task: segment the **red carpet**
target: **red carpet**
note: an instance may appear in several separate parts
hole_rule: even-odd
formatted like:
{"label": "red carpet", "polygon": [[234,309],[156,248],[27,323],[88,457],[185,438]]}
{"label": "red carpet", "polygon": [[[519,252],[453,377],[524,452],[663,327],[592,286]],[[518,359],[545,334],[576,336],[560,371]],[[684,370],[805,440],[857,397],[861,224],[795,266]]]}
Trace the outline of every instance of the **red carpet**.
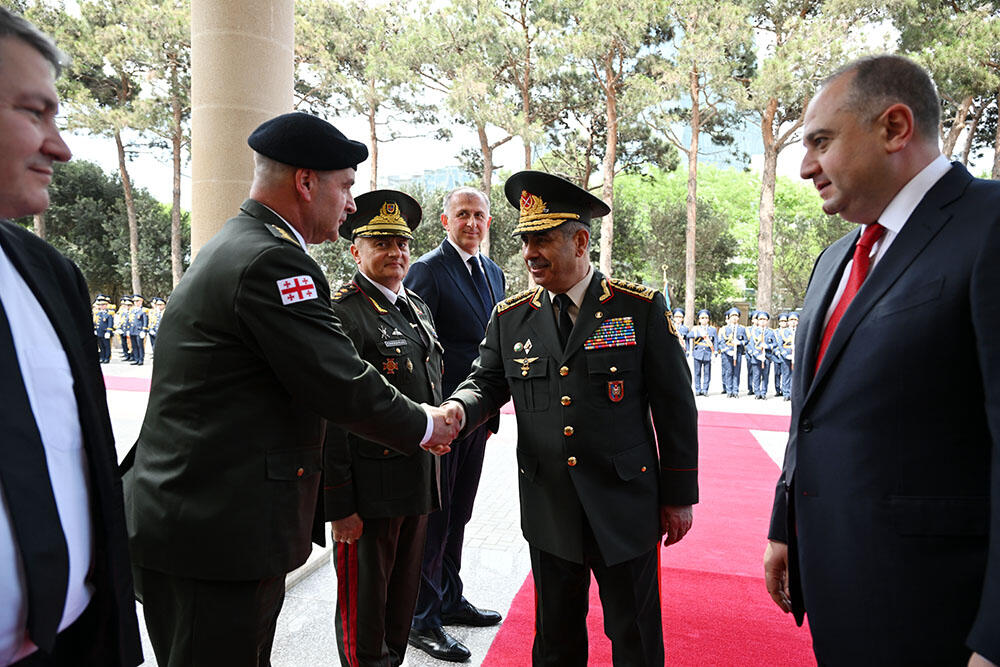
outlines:
{"label": "red carpet", "polygon": [[[789,419],[782,416],[703,412],[699,415],[701,501],[695,508],[694,527],[681,543],[660,552],[666,656],[668,665],[815,665],[808,629],[796,627],[790,615],[782,614],[767,595],[763,581],[762,558],[778,469],[751,434],[750,430],[787,431]],[[502,626],[482,665],[490,667],[530,664],[531,643],[534,630],[534,590],[529,576],[513,601]],[[596,582],[592,582],[589,620],[590,665],[611,665],[611,646],[603,631],[603,621]]]}

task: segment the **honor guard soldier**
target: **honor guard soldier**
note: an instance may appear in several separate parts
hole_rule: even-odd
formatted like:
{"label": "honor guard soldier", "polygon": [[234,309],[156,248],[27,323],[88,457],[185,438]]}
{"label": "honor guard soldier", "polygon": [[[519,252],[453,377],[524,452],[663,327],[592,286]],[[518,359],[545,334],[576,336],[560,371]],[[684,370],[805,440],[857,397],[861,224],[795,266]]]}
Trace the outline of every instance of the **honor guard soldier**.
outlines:
{"label": "honor guard soldier", "polygon": [[[324,451],[324,507],[335,544],[333,559],[337,574],[338,597],[335,625],[341,664],[363,666],[399,665],[403,661],[419,586],[428,514],[440,507],[436,458],[424,451],[408,456],[333,426],[328,427]],[[438,405],[442,398],[442,350],[427,305],[413,292],[404,288],[402,281],[409,268],[412,233],[421,220],[421,208],[412,197],[394,190],[377,190],[356,198],[357,211],[349,215],[339,234],[354,241],[349,249],[359,268],[352,280],[332,295],[333,309],[362,359],[372,364],[390,384],[414,401]]]}
{"label": "honor guard soldier", "polygon": [[131,297],[126,296],[121,298],[119,308],[115,315],[115,334],[119,336],[122,353],[122,359],[126,361],[132,361],[132,356],[129,341],[130,313],[132,305],[132,301]]}
{"label": "honor guard soldier", "polygon": [[689,342],[687,336],[689,328],[683,324],[685,312],[683,308],[675,308],[672,313],[672,317],[675,331],[677,332],[677,337],[681,347],[684,351],[686,356],[689,351]]}
{"label": "honor guard soldier", "polygon": [[753,363],[751,367],[751,386],[756,399],[761,400],[766,399],[770,362],[770,351],[774,341],[767,324],[769,320],[769,314],[764,311],[756,311],[756,324],[748,330],[748,349],[753,359]]}
{"label": "honor guard soldier", "polygon": [[132,353],[132,358],[131,365],[135,365],[142,366],[144,362],[144,351],[145,339],[148,332],[149,325],[148,314],[143,305],[144,298],[140,295],[136,294],[132,297],[133,303],[129,318],[129,337]]}
{"label": "honor guard soldier", "polygon": [[108,306],[110,302],[107,296],[100,294],[95,301],[96,311],[93,318],[94,322],[94,331],[97,342],[99,355],[99,362],[105,364],[110,362],[111,352],[111,337],[114,327],[113,315],[108,310]]}
{"label": "honor guard soldier", "polygon": [[711,377],[711,363],[716,347],[717,330],[709,325],[710,315],[709,310],[703,309],[698,312],[698,325],[691,328],[687,335],[690,342],[692,356],[694,363],[694,387],[696,395],[707,396]]}
{"label": "honor guard soldier", "polygon": [[744,351],[745,355],[747,394],[747,396],[754,396],[756,392],[753,384],[754,372],[753,368],[756,363],[755,355],[751,354],[750,345],[750,335],[751,329],[757,325],[756,319],[758,311],[753,310],[748,313],[748,323],[745,329],[746,337],[746,343]]}
{"label": "honor guard soldier", "polygon": [[784,352],[784,332],[787,331],[788,322],[786,313],[780,313],[778,320],[779,327],[771,330],[773,341],[773,346],[771,350],[771,357],[773,372],[775,396],[783,396],[784,377],[789,371]]}
{"label": "honor guard soldier", "polygon": [[795,336],[799,318],[798,313],[792,312],[787,315],[788,328],[782,330],[782,339],[781,343],[785,360],[785,366],[783,378],[782,392],[785,401],[791,401],[792,377],[793,364],[795,347]]}
{"label": "honor guard soldier", "polygon": [[603,201],[560,177],[532,170],[513,175],[505,184],[506,199],[520,212],[514,234],[521,238],[522,255],[537,286],[503,301],[493,312],[472,373],[442,406],[472,429],[495,414],[513,396],[518,429],[517,453],[522,529],[529,546],[536,597],[533,665],[585,665],[588,647],[586,618],[592,572],[600,586],[605,630],[611,641],[615,665],[663,665],[664,658],[659,581],[659,537],[665,533],[667,546],[681,539],[691,525],[691,505],[697,501],[697,420],[689,373],[662,293],[643,286],[606,277],[589,265],[590,219],[610,213]]}
{"label": "honor guard soldier", "polygon": [[745,328],[739,324],[740,311],[734,307],[726,311],[727,325],[718,331],[718,344],[717,348],[720,358],[721,373],[724,392],[728,397],[737,397],[740,373],[740,367],[744,354],[747,336]]}
{"label": "honor guard soldier", "polygon": [[166,303],[164,299],[160,297],[154,297],[151,301],[153,308],[149,314],[149,336],[151,351],[155,349],[155,344]]}

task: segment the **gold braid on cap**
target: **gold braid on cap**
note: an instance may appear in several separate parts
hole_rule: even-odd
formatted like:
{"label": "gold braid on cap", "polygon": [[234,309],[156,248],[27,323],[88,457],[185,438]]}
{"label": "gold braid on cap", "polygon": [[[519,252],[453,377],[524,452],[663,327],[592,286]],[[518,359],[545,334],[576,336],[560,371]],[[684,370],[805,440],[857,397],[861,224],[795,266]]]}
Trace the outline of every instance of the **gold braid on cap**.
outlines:
{"label": "gold braid on cap", "polygon": [[520,197],[519,220],[517,227],[518,232],[527,232],[552,228],[570,220],[579,220],[579,214],[565,212],[557,213],[549,212],[547,203],[539,197],[523,189]]}
{"label": "gold braid on cap", "polygon": [[357,228],[353,231],[353,235],[386,236],[401,236],[412,238],[412,233],[405,219],[401,216],[398,204],[394,201],[385,201],[381,207],[378,215],[373,218],[365,225]]}

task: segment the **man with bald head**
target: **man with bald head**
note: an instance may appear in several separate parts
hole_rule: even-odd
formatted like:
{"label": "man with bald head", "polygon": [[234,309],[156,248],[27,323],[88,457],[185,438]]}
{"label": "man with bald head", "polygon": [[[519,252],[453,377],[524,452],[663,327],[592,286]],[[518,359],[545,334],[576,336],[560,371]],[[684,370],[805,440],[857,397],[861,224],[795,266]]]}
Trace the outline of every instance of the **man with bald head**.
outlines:
{"label": "man with bald head", "polygon": [[[1000,383],[1000,299],[1000,183],[975,179],[958,163],[949,164],[938,148],[939,102],[932,80],[918,65],[902,57],[882,55],[852,62],[827,79],[805,114],[802,176],[815,184],[827,214],[836,214],[860,226],[826,249],[815,262],[796,334],[790,436],[776,493],[765,559],[766,586],[777,605],[800,622],[807,613],[818,663],[833,665],[955,665],[1000,663]],[[925,355],[941,341],[924,323],[931,316],[954,324],[949,355]],[[927,376],[967,389],[962,394],[924,391]]]}
{"label": "man with bald head", "polygon": [[202,249],[171,296],[171,316],[160,325],[149,403],[138,441],[125,462],[125,502],[136,586],[157,660],[162,665],[268,665],[277,617],[283,601],[285,574],[305,562],[311,550],[310,538],[323,545],[322,508],[318,506],[323,468],[324,420],[407,455],[419,454],[421,446],[443,454],[456,431],[439,408],[412,403],[360,357],[331,310],[330,291],[319,265],[309,257],[306,244],[338,239],[339,227],[356,207],[351,194],[356,165],[367,157],[365,145],[349,140],[328,122],[307,114],[291,112],[263,123],[249,138],[256,166],[249,200]]}

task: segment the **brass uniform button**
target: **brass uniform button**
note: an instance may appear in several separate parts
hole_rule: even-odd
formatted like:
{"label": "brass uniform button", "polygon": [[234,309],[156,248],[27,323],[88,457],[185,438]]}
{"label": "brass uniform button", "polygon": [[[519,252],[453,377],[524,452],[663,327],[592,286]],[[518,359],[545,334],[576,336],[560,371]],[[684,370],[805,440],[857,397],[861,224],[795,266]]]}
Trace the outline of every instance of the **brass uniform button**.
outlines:
{"label": "brass uniform button", "polygon": [[646,472],[647,468],[646,466],[642,466],[641,468],[641,472]]}
{"label": "brass uniform button", "polygon": [[384,449],[382,453],[383,456],[388,456],[390,452],[390,450],[388,449]]}
{"label": "brass uniform button", "polygon": [[569,370],[567,366],[562,366],[559,370],[560,377],[561,376],[566,376],[569,374]]}
{"label": "brass uniform button", "polygon": [[522,370],[521,375],[523,376],[527,376],[528,371]]}
{"label": "brass uniform button", "polygon": [[561,404],[564,406],[568,406],[570,405],[572,401],[570,396],[562,396],[560,400]]}
{"label": "brass uniform button", "polygon": [[396,354],[401,354],[401,352],[400,348],[396,347],[395,350]]}
{"label": "brass uniform button", "polygon": [[299,467],[296,472],[297,477],[302,477],[304,474],[304,468],[300,467]]}
{"label": "brass uniform button", "polygon": [[567,466],[572,467],[576,466],[577,462],[577,461],[576,457],[574,457],[570,456],[567,461]]}
{"label": "brass uniform button", "polygon": [[574,432],[574,428],[571,426],[566,426],[563,431],[565,436],[572,436]]}
{"label": "brass uniform button", "polygon": [[615,373],[618,371],[617,367],[613,366],[611,366],[609,370],[610,370],[611,373]]}

